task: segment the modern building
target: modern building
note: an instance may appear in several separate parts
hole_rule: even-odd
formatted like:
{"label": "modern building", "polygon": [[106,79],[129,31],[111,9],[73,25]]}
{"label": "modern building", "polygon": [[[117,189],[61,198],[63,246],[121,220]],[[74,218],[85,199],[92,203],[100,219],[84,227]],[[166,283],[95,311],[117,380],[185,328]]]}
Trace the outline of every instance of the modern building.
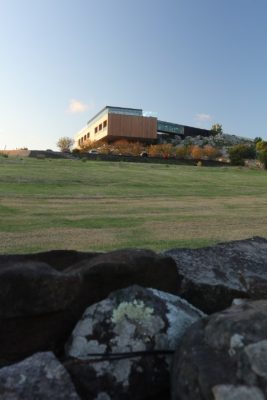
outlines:
{"label": "modern building", "polygon": [[110,142],[122,139],[138,141],[143,141],[149,143],[156,143],[160,137],[164,136],[171,139],[178,135],[182,138],[189,136],[208,136],[212,133],[208,130],[202,129],[159,120],[155,117],[146,115],[142,109],[128,108],[109,106],[107,106],[91,118],[84,128],[76,134],[74,147],[79,148],[88,140],[93,141],[107,140],[106,141]]}

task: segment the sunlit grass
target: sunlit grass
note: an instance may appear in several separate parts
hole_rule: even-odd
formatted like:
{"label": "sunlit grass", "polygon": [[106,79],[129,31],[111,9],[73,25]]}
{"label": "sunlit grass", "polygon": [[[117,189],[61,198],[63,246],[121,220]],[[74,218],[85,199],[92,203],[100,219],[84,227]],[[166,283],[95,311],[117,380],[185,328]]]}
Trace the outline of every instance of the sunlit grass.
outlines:
{"label": "sunlit grass", "polygon": [[265,171],[240,168],[215,168],[151,164],[136,164],[117,162],[106,162],[70,160],[61,160],[13,159],[0,159],[0,249],[1,253],[30,252],[52,249],[103,250],[125,247],[143,247],[159,250],[175,247],[196,247],[209,245],[217,242],[248,237],[255,235],[267,236],[267,176]]}

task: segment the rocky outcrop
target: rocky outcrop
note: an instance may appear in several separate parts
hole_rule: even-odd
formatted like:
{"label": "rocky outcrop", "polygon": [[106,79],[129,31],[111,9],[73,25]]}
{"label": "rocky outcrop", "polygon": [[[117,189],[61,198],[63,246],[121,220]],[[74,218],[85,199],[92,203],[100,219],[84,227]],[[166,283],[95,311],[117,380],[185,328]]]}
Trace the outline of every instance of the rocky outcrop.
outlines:
{"label": "rocky outcrop", "polygon": [[47,352],[45,353],[37,353],[19,363],[6,367],[0,369],[0,398],[4,400],[46,400],[50,399],[57,400],[78,400],[80,399],[70,378],[67,372],[59,361],[55,357],[53,353]]}
{"label": "rocky outcrop", "polygon": [[215,246],[198,249],[173,249],[163,253],[172,257],[176,263],[180,285],[178,294],[188,300],[189,302],[207,313],[211,313],[216,312],[230,306],[233,298],[247,298],[256,299],[267,298],[267,240],[262,238],[255,237],[251,239],[219,244]]}
{"label": "rocky outcrop", "polygon": [[76,326],[66,347],[66,355],[75,359],[65,363],[79,392],[83,399],[94,399],[101,392],[113,399],[133,399],[162,398],[168,394],[171,354],[177,346],[181,337],[191,324],[203,316],[203,313],[191,306],[184,300],[170,294],[153,289],[146,289],[139,286],[132,286],[128,288],[114,292],[105,300],[87,308],[81,320]]}
{"label": "rocky outcrop", "polygon": [[181,343],[175,355],[172,374],[172,400],[201,400],[205,399],[224,400],[234,399],[239,400],[249,399],[258,400],[264,400],[267,395],[267,300],[251,301],[244,300],[224,311],[203,319],[189,328]]}

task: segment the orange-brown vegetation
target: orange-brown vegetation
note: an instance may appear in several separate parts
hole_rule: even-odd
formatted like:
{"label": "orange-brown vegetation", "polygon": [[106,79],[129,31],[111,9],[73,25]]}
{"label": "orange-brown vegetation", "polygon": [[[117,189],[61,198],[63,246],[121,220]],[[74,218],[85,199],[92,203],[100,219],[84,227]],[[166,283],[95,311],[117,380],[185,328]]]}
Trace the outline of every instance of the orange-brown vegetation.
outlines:
{"label": "orange-brown vegetation", "polygon": [[109,143],[103,141],[93,142],[88,140],[83,143],[81,147],[80,152],[87,152],[93,149],[97,149],[99,153],[108,154],[117,154],[137,156],[143,151],[146,151],[150,157],[161,157],[166,158],[173,157],[177,157],[178,159],[191,158],[195,160],[208,159],[214,159],[220,155],[219,150],[211,145],[207,145],[203,147],[196,145],[191,145],[176,147],[169,143],[151,145],[147,146],[139,142],[129,141],[122,139],[115,142]]}
{"label": "orange-brown vegetation", "polygon": [[196,145],[192,145],[194,146],[191,146],[190,153],[191,157],[195,160],[199,160],[203,158],[204,154],[203,148],[200,147]]}
{"label": "orange-brown vegetation", "polygon": [[214,159],[219,156],[220,152],[218,151],[220,150],[210,145],[205,145],[207,146],[204,146],[203,150],[204,156],[205,156],[209,159]]}

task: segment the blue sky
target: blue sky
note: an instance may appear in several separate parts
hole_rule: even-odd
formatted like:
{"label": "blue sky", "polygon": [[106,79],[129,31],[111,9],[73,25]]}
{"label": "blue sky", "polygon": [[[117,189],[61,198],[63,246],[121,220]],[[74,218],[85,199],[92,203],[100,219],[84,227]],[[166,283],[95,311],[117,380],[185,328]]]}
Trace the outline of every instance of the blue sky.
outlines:
{"label": "blue sky", "polygon": [[74,136],[94,114],[106,105],[133,107],[155,112],[160,119],[209,129],[213,123],[221,123],[225,132],[250,137],[261,136],[267,140],[267,25],[267,0],[50,0],[0,0],[0,150],[24,147],[35,149],[56,149],[57,139],[62,136]]}

